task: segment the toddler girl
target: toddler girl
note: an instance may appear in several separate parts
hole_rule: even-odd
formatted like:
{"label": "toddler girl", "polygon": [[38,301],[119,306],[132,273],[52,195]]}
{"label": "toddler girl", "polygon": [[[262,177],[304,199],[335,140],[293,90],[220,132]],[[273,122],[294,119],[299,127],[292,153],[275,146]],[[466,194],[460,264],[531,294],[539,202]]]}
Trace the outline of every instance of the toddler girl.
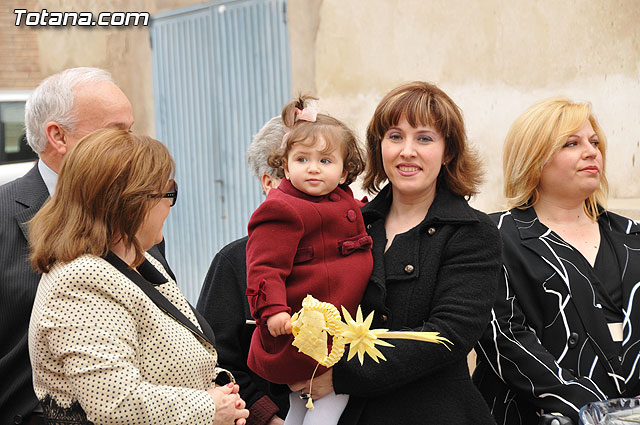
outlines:
{"label": "toddler girl", "polygon": [[[355,200],[348,186],[364,169],[362,152],[354,135],[343,123],[327,115],[315,113],[306,103],[311,97],[303,96],[287,105],[282,112],[282,119],[290,131],[285,135],[281,149],[269,158],[269,164],[284,177],[278,188],[271,191],[250,219],[247,249],[247,293],[252,314],[258,325],[253,335],[247,365],[260,376],[274,383],[291,384],[310,379],[318,363],[292,346],[291,313],[300,310],[303,298],[309,293],[319,300],[345,307],[353,316],[361,300],[372,269],[371,240],[366,231],[360,209],[362,202]],[[290,394],[291,407],[284,424],[336,424],[346,404],[349,396],[332,393],[314,402],[316,409],[307,412],[303,393]],[[329,370],[319,365],[316,376]]]}

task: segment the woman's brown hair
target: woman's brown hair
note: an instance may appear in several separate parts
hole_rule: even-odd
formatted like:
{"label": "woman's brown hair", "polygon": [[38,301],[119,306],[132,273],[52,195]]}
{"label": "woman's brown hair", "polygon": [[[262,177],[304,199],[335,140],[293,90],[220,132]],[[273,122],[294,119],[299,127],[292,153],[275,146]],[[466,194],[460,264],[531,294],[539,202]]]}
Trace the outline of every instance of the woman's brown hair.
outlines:
{"label": "woman's brown hair", "polygon": [[348,185],[353,182],[364,169],[364,156],[359,143],[353,132],[342,122],[326,114],[317,114],[315,122],[299,119],[299,114],[307,107],[310,100],[317,100],[316,98],[306,95],[302,95],[287,104],[282,111],[282,120],[288,130],[285,136],[282,146],[268,158],[268,164],[277,171],[277,177],[284,178],[284,166],[288,155],[294,144],[301,143],[313,146],[321,136],[326,142],[325,150],[327,153],[339,147],[343,155],[343,167],[347,174],[344,184]]}
{"label": "woman's brown hair", "polygon": [[463,196],[470,196],[476,194],[482,175],[481,164],[476,154],[468,145],[462,113],[460,109],[447,94],[436,86],[427,82],[415,81],[395,88],[385,96],[377,107],[367,129],[366,137],[367,143],[367,170],[365,171],[363,188],[372,193],[379,192],[381,184],[388,180],[382,162],[381,144],[388,129],[396,125],[404,117],[412,127],[428,125],[438,130],[445,140],[444,164],[438,176],[438,185],[444,184],[453,192]]}
{"label": "woman's brown hair", "polygon": [[30,257],[35,269],[47,273],[56,261],[69,262],[84,254],[105,256],[114,244],[122,240],[127,248],[134,248],[136,255],[133,268],[144,261],[144,251],[135,236],[156,201],[149,197],[163,191],[174,172],[175,165],[167,149],[162,143],[147,136],[136,135],[123,130],[101,129],[86,135],[65,157],[61,167],[55,193],[29,223]]}

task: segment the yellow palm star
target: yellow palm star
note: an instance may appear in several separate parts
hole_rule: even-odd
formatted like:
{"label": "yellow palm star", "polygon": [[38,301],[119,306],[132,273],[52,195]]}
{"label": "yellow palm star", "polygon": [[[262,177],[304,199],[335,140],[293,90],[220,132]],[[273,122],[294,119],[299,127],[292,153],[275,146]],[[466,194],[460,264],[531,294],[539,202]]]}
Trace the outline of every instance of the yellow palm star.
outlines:
{"label": "yellow palm star", "polygon": [[[443,344],[448,349],[447,343],[452,344],[448,339],[440,336],[438,332],[391,331],[385,329],[370,329],[374,315],[373,311],[363,320],[362,309],[358,307],[355,321],[346,309],[342,307],[345,322],[340,320],[340,315],[336,307],[330,303],[318,301],[308,294],[302,302],[302,309],[292,316],[291,321],[294,338],[292,345],[297,347],[299,351],[313,358],[320,364],[326,367],[331,367],[340,360],[344,353],[346,344],[350,345],[347,361],[351,360],[357,352],[359,360],[362,366],[366,353],[379,364],[379,359],[386,360],[383,354],[377,349],[376,345],[392,347],[394,346],[380,338],[389,338],[408,339]],[[331,353],[328,353],[328,335],[333,336]],[[309,410],[313,410],[312,398],[309,398],[306,406]],[[315,370],[311,378],[310,393]]]}
{"label": "yellow palm star", "polygon": [[[356,354],[362,365],[366,353],[379,364],[379,359],[386,360],[384,356],[375,345],[393,347],[393,345],[383,340],[388,338],[407,339],[443,344],[449,350],[448,344],[453,344],[437,332],[392,331],[386,329],[370,329],[374,315],[372,311],[365,320],[359,305],[355,321],[346,309],[342,307],[344,322],[340,320],[340,315],[336,307],[329,303],[317,300],[308,294],[302,302],[302,309],[292,317],[292,323],[294,339],[293,344],[301,352],[313,358],[324,366],[330,367],[339,361],[344,353],[346,344],[350,345],[347,360],[351,360]],[[333,336],[331,353],[327,353],[328,334]]]}
{"label": "yellow palm star", "polygon": [[362,311],[359,305],[356,315],[356,320],[354,320],[346,309],[342,306],[342,312],[346,323],[341,323],[341,334],[336,338],[342,343],[350,345],[347,360],[351,360],[357,352],[360,364],[363,364],[365,353],[378,363],[379,359],[386,360],[385,356],[374,346],[377,345],[393,347],[393,345],[378,338],[380,335],[385,333],[388,329],[380,329],[370,330],[373,318],[373,312],[370,313],[364,321]]}

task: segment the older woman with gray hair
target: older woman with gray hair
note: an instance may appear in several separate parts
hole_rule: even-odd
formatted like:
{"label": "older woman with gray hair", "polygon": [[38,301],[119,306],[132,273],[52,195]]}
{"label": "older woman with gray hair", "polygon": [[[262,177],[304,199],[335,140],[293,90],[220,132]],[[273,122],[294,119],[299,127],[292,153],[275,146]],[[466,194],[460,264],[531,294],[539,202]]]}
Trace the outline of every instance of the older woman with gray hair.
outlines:
{"label": "older woman with gray hair", "polygon": [[[252,372],[247,366],[247,359],[251,338],[255,325],[247,324],[247,320],[252,320],[246,295],[246,246],[248,238],[246,236],[223,247],[214,258],[204,282],[197,305],[197,309],[211,325],[216,337],[216,345],[221,365],[232,372],[240,388],[241,398],[246,401],[250,414],[246,425],[276,425],[284,423],[280,416],[284,417],[288,408],[288,390],[284,385],[281,394],[275,395],[270,391],[273,386]],[[268,121],[254,137],[253,141],[247,151],[248,162],[254,176],[259,179],[265,194],[279,185],[280,181],[275,170],[267,164],[267,159],[281,144],[286,131],[281,118],[277,116]]]}

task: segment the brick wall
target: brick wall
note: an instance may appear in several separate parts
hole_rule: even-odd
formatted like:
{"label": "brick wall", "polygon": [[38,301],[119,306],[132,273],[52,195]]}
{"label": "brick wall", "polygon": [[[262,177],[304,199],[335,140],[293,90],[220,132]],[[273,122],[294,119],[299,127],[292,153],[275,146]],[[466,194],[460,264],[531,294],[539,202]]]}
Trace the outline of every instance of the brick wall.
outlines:
{"label": "brick wall", "polygon": [[28,89],[35,88],[44,76],[42,74],[39,61],[38,38],[38,28],[22,26],[15,26],[15,15],[13,11],[15,7],[31,10],[36,10],[34,0],[24,0],[19,2],[10,1],[3,3],[0,9],[0,90],[13,89]]}

